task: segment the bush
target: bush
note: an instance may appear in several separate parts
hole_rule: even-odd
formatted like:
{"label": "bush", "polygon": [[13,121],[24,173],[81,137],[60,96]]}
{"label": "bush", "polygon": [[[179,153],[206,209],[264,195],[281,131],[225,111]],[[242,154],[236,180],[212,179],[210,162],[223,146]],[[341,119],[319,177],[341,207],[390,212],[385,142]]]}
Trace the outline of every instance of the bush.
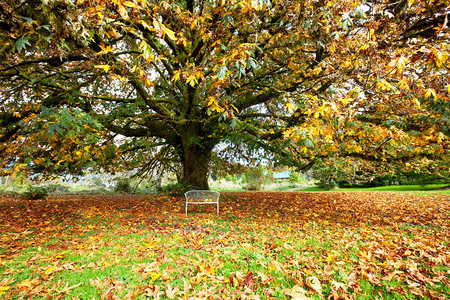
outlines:
{"label": "bush", "polygon": [[328,180],[323,179],[316,183],[316,185],[319,189],[320,188],[327,190],[330,190],[338,188],[338,184],[332,179],[328,179]]}
{"label": "bush", "polygon": [[59,192],[68,192],[69,188],[60,184],[48,184],[50,185],[46,185],[45,190],[50,193]]}
{"label": "bush", "polygon": [[190,189],[189,187],[181,183],[170,183],[162,187],[162,192],[165,193],[169,194],[170,196],[177,197],[184,196],[185,192],[189,191]]}
{"label": "bush", "polygon": [[289,183],[294,184],[299,182],[300,181],[300,177],[298,173],[294,172],[290,172],[289,177]]}
{"label": "bush", "polygon": [[127,179],[119,179],[116,184],[114,188],[115,193],[116,192],[125,193],[131,193],[132,191],[131,185],[129,180]]}
{"label": "bush", "polygon": [[235,184],[237,184],[237,177],[236,175],[232,175],[228,174],[225,176],[225,180],[229,182],[231,182]]}
{"label": "bush", "polygon": [[260,167],[257,167],[253,168],[247,172],[246,173],[247,189],[250,190],[260,190],[263,186],[265,182],[266,177],[264,168]]}
{"label": "bush", "polygon": [[43,199],[47,197],[48,196],[48,192],[47,191],[44,187],[29,185],[27,189],[22,195],[23,198],[29,200],[34,200]]}

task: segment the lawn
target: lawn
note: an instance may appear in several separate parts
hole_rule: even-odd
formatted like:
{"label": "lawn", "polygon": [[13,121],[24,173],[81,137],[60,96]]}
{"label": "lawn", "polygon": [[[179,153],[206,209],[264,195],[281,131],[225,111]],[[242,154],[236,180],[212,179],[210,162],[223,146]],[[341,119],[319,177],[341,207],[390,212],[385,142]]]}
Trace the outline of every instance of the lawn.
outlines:
{"label": "lawn", "polygon": [[[435,193],[439,194],[450,195],[450,189],[448,184],[433,184],[424,186],[418,185],[395,185],[385,186],[366,188],[340,188],[331,191],[337,191],[341,192],[346,191],[370,191],[368,192],[374,191],[397,192],[411,192],[421,194]],[[314,187],[310,187],[299,190],[305,192],[319,192],[330,191],[326,190],[320,188]]]}
{"label": "lawn", "polygon": [[66,195],[52,196],[45,200],[28,201],[0,195],[0,299],[32,298],[37,299],[79,298],[85,299],[242,299],[450,299],[450,196],[443,194],[425,194],[382,192],[344,192],[322,193],[294,192],[262,192],[254,193],[229,192],[221,194],[221,214],[215,215],[215,206],[191,206],[187,217],[184,213],[184,203],[181,197],[130,195]]}

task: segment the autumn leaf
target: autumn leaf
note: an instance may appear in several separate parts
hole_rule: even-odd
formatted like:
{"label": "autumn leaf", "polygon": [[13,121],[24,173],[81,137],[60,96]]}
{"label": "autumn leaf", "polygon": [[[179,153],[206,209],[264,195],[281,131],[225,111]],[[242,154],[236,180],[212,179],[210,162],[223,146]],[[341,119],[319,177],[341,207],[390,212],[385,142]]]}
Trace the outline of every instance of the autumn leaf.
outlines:
{"label": "autumn leaf", "polygon": [[321,293],[322,287],[320,282],[318,278],[313,276],[312,276],[305,278],[305,285],[312,291],[316,293]]}
{"label": "autumn leaf", "polygon": [[170,284],[169,284],[166,289],[165,291],[166,295],[169,299],[175,299],[176,295],[179,293],[179,289],[178,287],[172,288]]}
{"label": "autumn leaf", "polygon": [[159,279],[162,275],[161,273],[151,272],[149,274],[151,281],[150,279],[150,283],[151,283]]}
{"label": "autumn leaf", "polygon": [[286,291],[285,294],[291,297],[290,299],[297,300],[308,300],[313,298],[311,298],[306,296],[306,290],[305,290],[301,287],[297,285],[294,286],[294,287]]}
{"label": "autumn leaf", "polygon": [[176,37],[174,32],[166,27],[166,26],[155,19],[154,21],[153,19],[153,26],[160,34],[163,38],[166,35],[172,40],[176,41]]}
{"label": "autumn leaf", "polygon": [[104,72],[108,72],[110,70],[111,66],[107,65],[96,65],[93,67],[98,68],[104,70]]}

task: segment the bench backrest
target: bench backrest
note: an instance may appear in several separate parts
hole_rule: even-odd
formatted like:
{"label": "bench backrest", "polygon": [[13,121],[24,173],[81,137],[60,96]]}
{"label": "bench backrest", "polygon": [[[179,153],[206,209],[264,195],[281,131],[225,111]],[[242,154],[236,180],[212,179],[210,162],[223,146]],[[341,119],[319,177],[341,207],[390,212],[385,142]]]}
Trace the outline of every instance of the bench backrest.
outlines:
{"label": "bench backrest", "polygon": [[186,201],[186,202],[191,203],[218,203],[219,201],[220,193],[216,191],[208,190],[192,190],[185,193]]}

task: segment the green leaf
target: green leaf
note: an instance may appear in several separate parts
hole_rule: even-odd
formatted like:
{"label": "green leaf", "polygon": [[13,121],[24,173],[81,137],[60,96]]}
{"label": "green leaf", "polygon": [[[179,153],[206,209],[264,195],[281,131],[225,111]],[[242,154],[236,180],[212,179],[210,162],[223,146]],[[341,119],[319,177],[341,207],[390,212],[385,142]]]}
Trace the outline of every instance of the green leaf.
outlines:
{"label": "green leaf", "polygon": [[229,23],[232,26],[234,26],[234,20],[231,14],[226,14],[228,15],[225,15],[223,23],[224,23],[224,24],[226,28]]}
{"label": "green leaf", "polygon": [[31,46],[31,45],[28,40],[28,38],[24,37],[22,37],[17,40],[15,44],[15,48],[19,51],[21,51],[21,50],[26,48],[26,45]]}
{"label": "green leaf", "polygon": [[218,73],[217,74],[218,78],[222,80],[225,78],[227,71],[228,70],[226,66],[221,66],[219,69]]}
{"label": "green leaf", "polygon": [[254,59],[252,58],[248,58],[246,64],[247,68],[249,68],[256,69],[257,67],[257,65]]}
{"label": "green leaf", "polygon": [[231,124],[230,124],[232,129],[235,130],[241,127],[241,123],[237,118],[233,118],[235,119],[232,119]]}
{"label": "green leaf", "polygon": [[33,19],[28,17],[18,16],[20,18],[26,20],[27,24],[30,26],[32,23]]}
{"label": "green leaf", "polygon": [[314,142],[312,140],[308,139],[306,139],[305,142],[305,146],[310,148],[314,147]]}

